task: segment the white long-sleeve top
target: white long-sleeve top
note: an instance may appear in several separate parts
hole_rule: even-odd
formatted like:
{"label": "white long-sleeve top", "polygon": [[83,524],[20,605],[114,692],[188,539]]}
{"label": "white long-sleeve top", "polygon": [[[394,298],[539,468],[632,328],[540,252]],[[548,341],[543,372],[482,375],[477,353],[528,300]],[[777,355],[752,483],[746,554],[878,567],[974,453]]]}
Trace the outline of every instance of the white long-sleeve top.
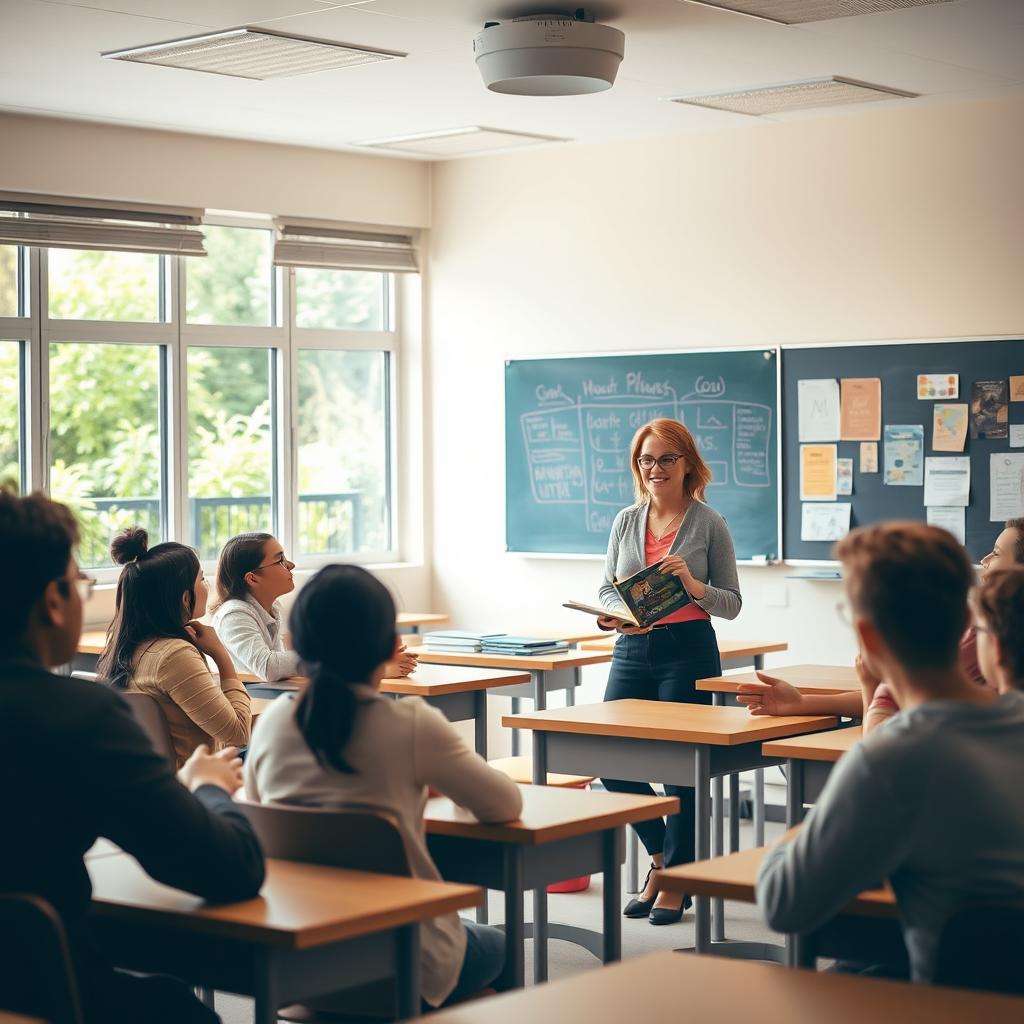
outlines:
{"label": "white long-sleeve top", "polygon": [[[399,823],[414,877],[441,879],[425,844],[424,810],[430,786],[439,791],[486,823],[518,819],[522,809],[522,796],[518,787],[471,750],[441,712],[414,696],[392,701],[366,685],[354,688],[361,702],[352,737],[341,754],[354,771],[346,774],[320,765],[294,721],[295,693],[281,695],[258,720],[245,762],[245,790],[248,799],[258,802],[277,802],[324,807],[370,807],[393,815]],[[421,996],[433,1006],[440,1005],[456,985],[465,954],[466,933],[455,912],[421,924]]]}
{"label": "white long-sleeve top", "polygon": [[299,660],[296,652],[285,649],[283,642],[284,631],[278,601],[268,613],[251,595],[243,599],[230,599],[222,604],[213,615],[214,628],[238,667],[262,679],[273,681],[297,675],[299,671]]}

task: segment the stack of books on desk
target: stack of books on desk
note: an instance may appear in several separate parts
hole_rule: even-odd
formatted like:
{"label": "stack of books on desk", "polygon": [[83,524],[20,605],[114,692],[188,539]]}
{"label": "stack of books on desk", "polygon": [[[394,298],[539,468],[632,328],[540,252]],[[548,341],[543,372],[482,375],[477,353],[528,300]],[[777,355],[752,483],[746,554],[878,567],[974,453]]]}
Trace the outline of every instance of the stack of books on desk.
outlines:
{"label": "stack of books on desk", "polygon": [[543,638],[516,636],[504,634],[493,637],[485,637],[482,642],[483,653],[522,656],[546,655],[568,651],[568,645],[560,641]]}
{"label": "stack of books on desk", "polygon": [[483,633],[460,630],[441,630],[425,634],[423,638],[425,650],[432,652],[464,653],[469,652],[480,652],[484,642],[496,638],[505,636],[505,634],[493,633]]}

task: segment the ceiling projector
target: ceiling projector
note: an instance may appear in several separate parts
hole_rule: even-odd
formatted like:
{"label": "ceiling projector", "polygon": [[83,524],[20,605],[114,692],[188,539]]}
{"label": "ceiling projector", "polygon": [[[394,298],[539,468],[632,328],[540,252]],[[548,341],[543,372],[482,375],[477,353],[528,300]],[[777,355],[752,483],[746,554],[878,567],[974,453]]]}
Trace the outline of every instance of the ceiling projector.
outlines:
{"label": "ceiling projector", "polygon": [[611,88],[624,53],[624,34],[616,28],[594,23],[593,16],[579,8],[574,15],[544,14],[519,17],[503,22],[488,22],[474,39],[474,56],[485,84],[491,91],[506,94],[540,96],[556,96],[595,93]]}

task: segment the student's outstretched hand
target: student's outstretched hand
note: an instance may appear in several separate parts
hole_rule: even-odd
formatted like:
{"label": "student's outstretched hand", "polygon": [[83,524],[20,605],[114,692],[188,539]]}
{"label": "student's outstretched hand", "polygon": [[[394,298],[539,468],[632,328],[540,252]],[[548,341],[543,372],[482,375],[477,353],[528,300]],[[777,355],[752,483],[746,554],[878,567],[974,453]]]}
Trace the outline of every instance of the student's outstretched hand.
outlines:
{"label": "student's outstretched hand", "polygon": [[226,791],[231,796],[242,786],[242,762],[236,747],[227,747],[212,755],[207,745],[199,745],[178,772],[178,780],[192,791],[206,784],[218,786]]}
{"label": "student's outstretched hand", "polygon": [[784,680],[759,671],[757,675],[761,683],[741,683],[737,696],[738,703],[746,705],[752,715],[771,716],[802,715],[803,696],[796,688]]}
{"label": "student's outstretched hand", "polygon": [[409,676],[416,669],[418,662],[418,656],[408,651],[403,644],[393,659],[386,663],[384,675],[385,678],[403,678]]}

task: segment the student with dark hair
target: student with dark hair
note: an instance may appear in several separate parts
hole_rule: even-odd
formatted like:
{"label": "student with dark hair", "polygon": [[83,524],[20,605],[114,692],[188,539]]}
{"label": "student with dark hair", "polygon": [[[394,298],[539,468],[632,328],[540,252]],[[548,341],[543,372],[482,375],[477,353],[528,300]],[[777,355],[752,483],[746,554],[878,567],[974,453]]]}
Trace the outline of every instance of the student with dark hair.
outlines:
{"label": "student with dark hair", "polygon": [[[442,714],[415,696],[393,701],[377,693],[384,666],[396,651],[395,608],[388,590],[368,572],[356,566],[332,565],[320,570],[298,594],[289,618],[294,645],[309,680],[302,694],[284,693],[260,718],[246,761],[246,792],[249,800],[330,807],[358,806],[375,808],[393,815],[399,823],[415,877],[440,878],[426,847],[423,816],[428,790],[432,787],[467,809],[483,822],[513,821],[522,809],[519,788],[473,752]],[[463,921],[454,912],[421,925],[422,997],[431,1007],[460,998],[493,984],[504,966],[504,936],[499,930]]]}
{"label": "student with dark hair", "polygon": [[977,644],[979,661],[986,679],[993,683],[1000,693],[1024,689],[1024,566],[1012,569],[993,570],[987,573],[973,593],[971,602],[978,639]]}
{"label": "student with dark hair", "polygon": [[[286,646],[279,599],[294,590],[293,563],[288,559],[280,542],[272,534],[255,532],[238,535],[230,539],[222,550],[218,564],[216,585],[218,600],[214,606],[213,627],[237,663],[245,670],[265,680],[273,681],[292,677],[299,673],[297,653]],[[389,661],[384,672],[386,678],[407,676],[415,669],[417,658],[403,649]]]}
{"label": "student with dark hair", "polygon": [[[158,701],[169,726],[179,767],[199,745],[243,747],[249,740],[251,724],[250,699],[225,648],[214,629],[197,621],[206,611],[208,589],[198,557],[190,547],[169,541],[149,549],[146,530],[136,528],[124,531],[110,544],[113,561],[124,566],[118,583],[114,619],[96,671],[115,687],[148,693]],[[213,659],[220,679],[211,674],[205,656]]]}
{"label": "student with dark hair", "polygon": [[[0,771],[7,781],[4,798],[5,839],[0,845],[0,877],[4,889],[35,894],[53,904],[66,928],[86,1024],[211,1024],[220,1018],[172,979],[139,977],[114,970],[93,947],[88,923],[91,889],[82,854],[102,835],[133,855],[155,879],[211,900],[242,900],[256,895],[263,881],[263,857],[253,832],[230,798],[241,782],[241,767],[234,750],[194,752],[176,777],[167,761],[155,753],[117,691],[89,682],[51,674],[49,669],[70,661],[76,650],[91,580],[81,574],[72,553],[79,534],[69,509],[38,493],[21,499],[0,490],[0,535],[4,536],[6,565],[11,575],[0,593]],[[0,986],[6,1007],[35,1015],[42,1007],[32,1001],[33,987],[46,982],[9,947],[0,961]]]}
{"label": "student with dark hair", "polygon": [[950,915],[965,904],[1024,899],[1024,809],[1018,782],[1024,774],[1024,693],[999,693],[973,684],[958,663],[958,641],[968,621],[967,596],[974,574],[964,549],[945,531],[919,523],[895,522],[856,530],[837,544],[852,620],[867,671],[887,682],[901,710],[886,726],[860,741],[839,761],[797,837],[771,848],[763,861],[757,885],[757,899],[770,927],[783,932],[808,932],[824,924],[866,888],[888,878],[895,894],[914,979],[931,980],[940,935]]}

